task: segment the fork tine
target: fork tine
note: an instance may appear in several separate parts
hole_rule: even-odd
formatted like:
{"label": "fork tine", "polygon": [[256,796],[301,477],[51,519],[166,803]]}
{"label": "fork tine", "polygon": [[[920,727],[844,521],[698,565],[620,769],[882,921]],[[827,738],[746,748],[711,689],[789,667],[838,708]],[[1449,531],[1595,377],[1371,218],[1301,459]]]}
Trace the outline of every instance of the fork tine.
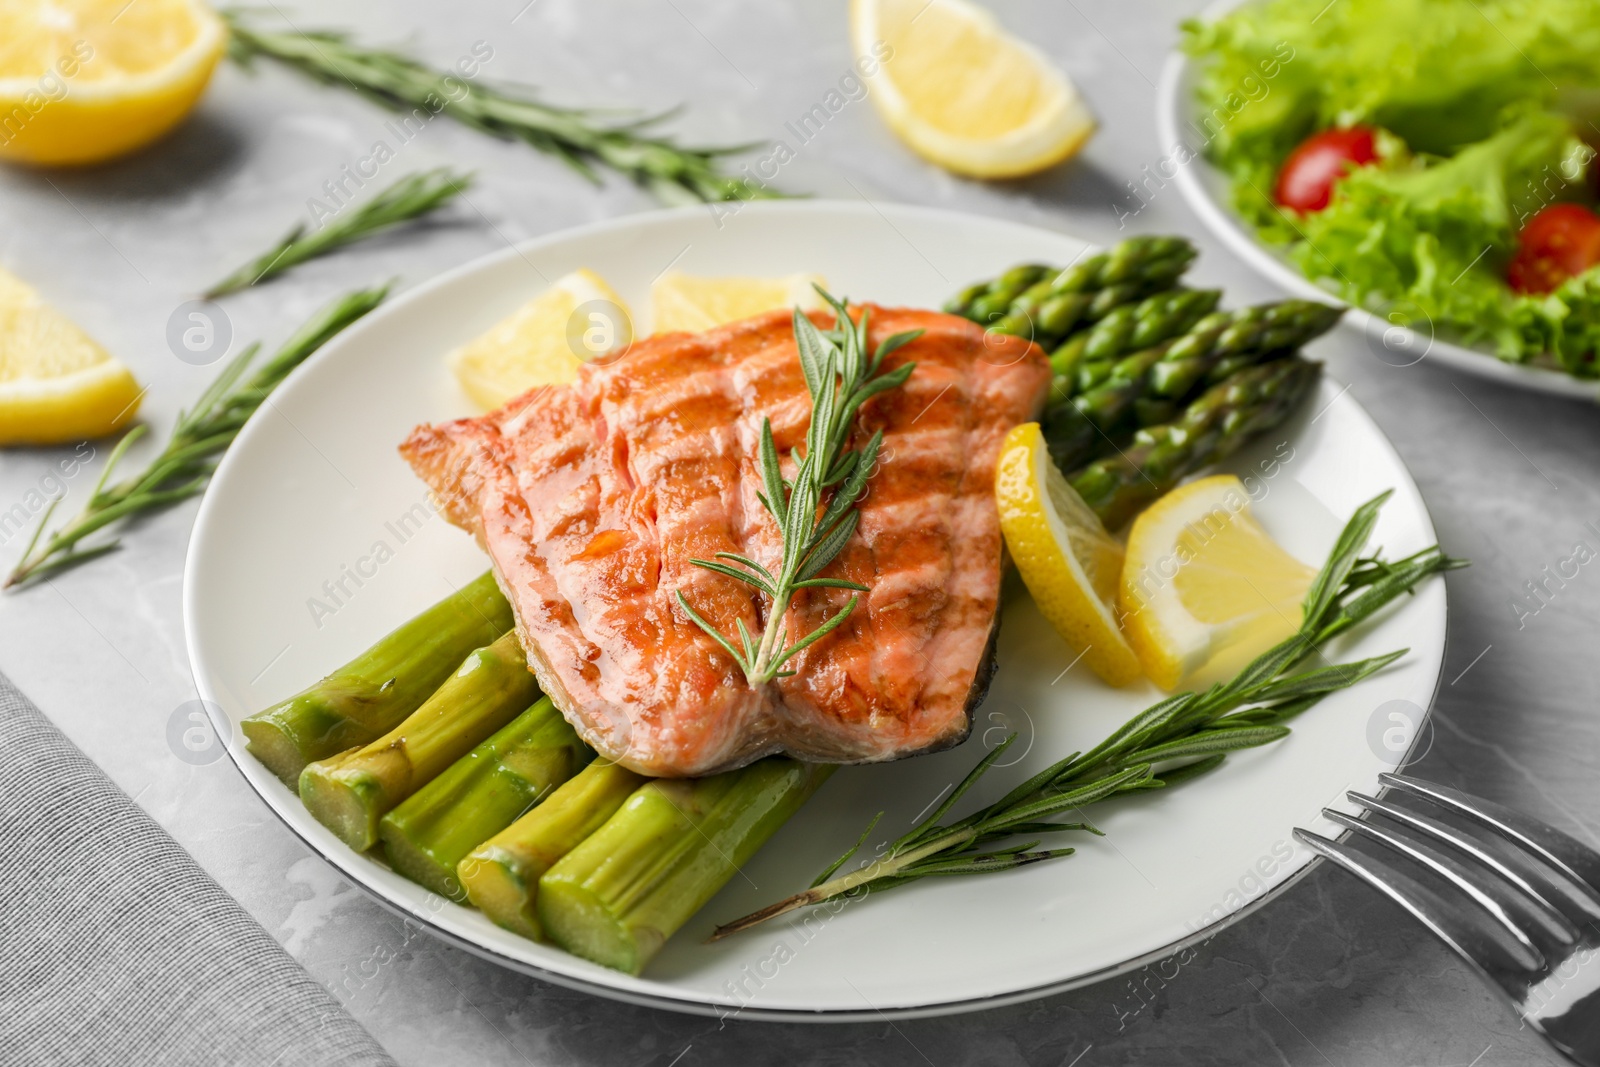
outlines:
{"label": "fork tine", "polygon": [[1544,964],[1544,954],[1529,928],[1544,927],[1563,949],[1572,944],[1576,937],[1563,938],[1564,933],[1553,914],[1546,918],[1535,914],[1531,902],[1486,881],[1457,860],[1436,848],[1407,829],[1397,830],[1352,816],[1334,809],[1323,809],[1323,816],[1347,829],[1376,841],[1423,865],[1456,887],[1493,918],[1511,937],[1531,951],[1539,954],[1540,964]]}
{"label": "fork tine", "polygon": [[1544,963],[1540,954],[1508,936],[1498,924],[1490,924],[1463,909],[1446,903],[1440,896],[1392,866],[1349,845],[1297,827],[1292,834],[1299,841],[1389,897],[1419,921],[1488,980],[1509,991],[1518,983],[1526,984],[1532,974],[1539,971]]}
{"label": "fork tine", "polygon": [[1379,780],[1385,784],[1411,792],[1480,822],[1529,850],[1560,872],[1583,886],[1600,902],[1600,854],[1563,832],[1540,821],[1493,802],[1450,788],[1395,773],[1382,773]]}
{"label": "fork tine", "polygon": [[[1547,946],[1563,951],[1578,940],[1578,933],[1565,919],[1480,872],[1475,872],[1407,827],[1396,829],[1377,822],[1365,821],[1332,808],[1322,808],[1322,815],[1347,829],[1376,841],[1423,865],[1468,896],[1521,944],[1538,953],[1543,964]],[[1535,933],[1542,933],[1541,939],[1534,939]]]}
{"label": "fork tine", "polygon": [[[1491,851],[1482,844],[1446,823],[1381,799],[1352,791],[1346,793],[1350,800],[1429,837],[1440,840],[1482,864],[1537,903],[1556,925],[1556,930],[1564,944],[1576,943],[1580,932],[1551,898],[1560,892],[1560,887],[1551,885],[1547,876],[1536,868],[1534,861],[1523,852],[1511,852],[1503,856]],[[1600,919],[1600,906],[1593,911],[1585,910],[1593,918]],[[1570,894],[1561,893],[1562,899],[1568,899]]]}

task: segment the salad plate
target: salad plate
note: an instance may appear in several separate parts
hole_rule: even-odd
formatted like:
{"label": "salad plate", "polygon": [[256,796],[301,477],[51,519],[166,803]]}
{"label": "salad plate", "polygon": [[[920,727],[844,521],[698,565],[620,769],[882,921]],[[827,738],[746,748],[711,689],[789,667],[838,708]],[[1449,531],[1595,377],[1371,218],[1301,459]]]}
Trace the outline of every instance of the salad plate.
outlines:
{"label": "salad plate", "polygon": [[[1263,242],[1232,206],[1229,177],[1206,157],[1197,117],[1196,89],[1199,76],[1198,63],[1180,49],[1169,55],[1158,83],[1156,127],[1163,158],[1176,165],[1162,169],[1162,177],[1176,183],[1181,195],[1208,230],[1250,266],[1292,294],[1326,302],[1345,303],[1340,296],[1309,279],[1290,259],[1284,249]],[[1450,341],[1426,325],[1414,329],[1408,316],[1350,306],[1343,321],[1346,329],[1360,332],[1366,352],[1387,366],[1404,367],[1430,361],[1467,374],[1549,394],[1600,400],[1600,382],[1581,380],[1554,367],[1505,362],[1489,352]],[[1200,17],[1209,21],[1242,5],[1239,0],[1225,0],[1206,9]]]}
{"label": "salad plate", "polygon": [[[498,963],[569,987],[659,1008],[738,1018],[842,1020],[937,1014],[1007,1004],[1086,984],[1171,956],[1181,967],[1193,946],[1283,891],[1317,861],[1290,836],[1295,825],[1337,836],[1321,812],[1351,789],[1369,791],[1419,743],[1440,673],[1445,641],[1445,586],[1435,581],[1338,642],[1329,655],[1352,659],[1409,647],[1404,659],[1304,714],[1284,741],[1232,755],[1224,769],[1185,785],[1177,804],[1151,793],[1119,799],[1091,813],[1105,837],[1074,835],[1075,856],[976,879],[929,879],[866,899],[843,899],[707,945],[713,927],[804,887],[883,810],[880,837],[894,838],[1010,734],[1018,739],[973,793],[976,803],[995,799],[1019,779],[1096,740],[1162,695],[1148,682],[1111,690],[1080,666],[1018,584],[1005,598],[996,678],[966,743],[945,752],[881,765],[843,767],[665,948],[641,977],[619,973],[506,931],[343,846],[245,747],[237,723],[345,662],[395,625],[484,570],[482,551],[436,511],[395,447],[416,424],[474,413],[443,359],[562,275],[585,266],[604,276],[631,307],[644,308],[652,280],[669,268],[704,275],[821,274],[835,293],[889,305],[937,307],[958,288],[1019,262],[1070,263],[1090,250],[1076,237],[988,218],[891,205],[794,200],[636,215],[526,242],[446,274],[371,314],[298,368],[238,437],[201,505],[187,562],[184,595],[186,638],[200,693],[229,728],[229,753],[250,786],[289,828],[358,887],[440,937]],[[1435,532],[1417,487],[1383,434],[1338,383],[1326,380],[1300,413],[1224,465],[1243,479],[1265,528],[1300,560],[1319,562],[1354,508],[1390,488],[1373,540],[1394,557],[1432,546]]]}

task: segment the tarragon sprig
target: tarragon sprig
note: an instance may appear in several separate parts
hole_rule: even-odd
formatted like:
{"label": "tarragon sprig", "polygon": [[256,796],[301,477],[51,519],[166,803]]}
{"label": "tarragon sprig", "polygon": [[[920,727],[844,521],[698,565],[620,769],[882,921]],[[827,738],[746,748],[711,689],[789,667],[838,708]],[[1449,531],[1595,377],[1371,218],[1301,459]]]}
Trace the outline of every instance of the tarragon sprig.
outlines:
{"label": "tarragon sprig", "polygon": [[311,233],[304,224],[295,225],[274,246],[214,284],[203,294],[208,300],[261,283],[296,265],[435,210],[471,186],[472,175],[443,167],[406,175],[355,208],[341,212]]}
{"label": "tarragon sprig", "polygon": [[110,477],[127,451],[148,429],[142,423],[125,434],[112,451],[98,481],[78,515],[44,537],[60,497],[50,503],[20,559],[0,587],[7,588],[72,567],[117,549],[121,542],[115,539],[80,548],[86,538],[124,519],[153,513],[204,492],[219,460],[251,416],[290,373],[329,340],[384,301],[388,285],[351,292],[326,306],[298,329],[275,354],[247,376],[260,345],[252,344],[231,360],[189,411],[180,414],[167,444],[140,474],[111,485]]}
{"label": "tarragon sprig", "polygon": [[[845,854],[823,871],[809,889],[715,929],[712,941],[792,911],[843,895],[875,892],[924,877],[983,873],[1009,869],[1073,853],[1073,848],[1036,849],[1040,835],[1072,831],[1100,832],[1085,822],[1059,823],[1049,818],[1123,793],[1167,787],[1215,768],[1229,752],[1271,743],[1290,733],[1286,724],[1330,693],[1351,686],[1400,658],[1406,649],[1354,662],[1296,670],[1297,666],[1329,640],[1367,618],[1433,574],[1467,565],[1434,546],[1395,562],[1362,556],[1387,492],[1359,508],[1344,529],[1304,600],[1302,625],[1296,633],[1255,659],[1232,679],[1204,691],[1174,694],[1140,713],[1086,753],[1073,753],[1019,784],[999,800],[947,825],[940,822],[1014,741],[1014,734],[986,755],[933,812],[884,850],[881,857],[841,876],[834,875],[863,846],[877,819]],[[1023,844],[1001,845],[1021,837]]]}
{"label": "tarragon sprig", "polygon": [[[876,431],[860,449],[845,449],[858,409],[871,397],[904,384],[916,366],[910,362],[884,372],[885,357],[921,335],[921,330],[900,332],[883,339],[868,358],[869,312],[863,311],[853,323],[844,303],[817,286],[818,291],[837,315],[834,329],[821,331],[799,307],[793,313],[793,332],[813,408],[802,455],[798,448],[790,454],[796,469],[793,479],[784,478],[769,419],[763,420],[759,457],[763,488],[758,498],[782,532],[782,557],[775,573],[752,558],[734,553],[717,553],[716,560],[691,559],[692,564],[750,584],[772,601],[759,637],[751,634],[741,618],[736,621],[737,639],[722,633],[690,605],[680,588],[675,595],[680,608],[734,659],[752,687],[794,674],[783,667],[787,661],[840,625],[852,613],[866,587],[844,579],[818,576],[838,555],[857,528],[859,513],[855,506],[874,471],[883,440],[882,430]],[[841,588],[855,591],[845,606],[810,633],[790,643],[784,619],[795,592],[810,588]]]}

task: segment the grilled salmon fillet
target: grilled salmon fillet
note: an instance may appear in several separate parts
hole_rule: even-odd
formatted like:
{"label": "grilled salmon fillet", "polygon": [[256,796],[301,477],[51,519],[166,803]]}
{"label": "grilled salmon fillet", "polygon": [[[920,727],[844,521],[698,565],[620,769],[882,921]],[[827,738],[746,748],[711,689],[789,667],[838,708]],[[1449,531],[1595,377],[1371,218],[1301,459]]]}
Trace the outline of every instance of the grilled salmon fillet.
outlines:
{"label": "grilled salmon fillet", "polygon": [[[487,416],[416,428],[400,451],[431,488],[449,520],[473,533],[490,556],[539,684],[588,743],[605,757],[653,777],[697,776],[730,769],[775,752],[818,762],[880,762],[947,747],[964,740],[992,669],[1003,558],[992,479],[1003,437],[1012,426],[1037,416],[1048,390],[1050,371],[1045,353],[1027,340],[989,333],[959,316],[869,306],[871,347],[893,333],[921,328],[925,335],[888,356],[885,368],[916,362],[908,383],[866,402],[856,420],[854,448],[878,428],[885,434],[879,465],[861,502],[858,531],[824,573],[870,587],[844,624],[788,662],[795,675],[752,689],[730,657],[679,608],[675,589],[723,633],[762,632],[769,603],[757,589],[689,562],[724,552],[745,554],[776,572],[781,554],[779,530],[759,501],[758,443],[763,416],[770,418],[780,455],[803,443],[811,409],[788,312],[774,312],[699,334],[663,334],[636,344],[615,363],[583,367],[575,384],[534,390]],[[815,589],[798,592],[785,621],[790,639],[810,632],[848,601],[848,590]]]}

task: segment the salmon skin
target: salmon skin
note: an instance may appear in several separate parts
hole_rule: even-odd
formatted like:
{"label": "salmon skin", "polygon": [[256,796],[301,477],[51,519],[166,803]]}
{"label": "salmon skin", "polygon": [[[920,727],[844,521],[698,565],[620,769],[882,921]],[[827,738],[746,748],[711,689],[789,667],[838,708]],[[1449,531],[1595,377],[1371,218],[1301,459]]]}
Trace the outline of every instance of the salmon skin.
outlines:
{"label": "salmon skin", "polygon": [[[749,585],[690,563],[723,552],[745,554],[776,573],[781,555],[780,531],[760,503],[759,439],[763,417],[770,418],[780,456],[803,443],[811,411],[788,312],[774,312],[698,334],[663,334],[638,343],[612,364],[584,366],[574,384],[535,389],[487,416],[417,428],[400,448],[452,522],[472,532],[489,555],[539,684],[582,736],[603,756],[645,775],[701,777],[780,752],[807,761],[847,763],[885,761],[945,748],[964,740],[991,673],[1004,556],[992,483],[1003,436],[1015,425],[1037,416],[1050,385],[1048,358],[1036,345],[943,313],[868,307],[871,349],[892,333],[921,329],[924,335],[888,356],[884,369],[915,361],[908,383],[869,400],[856,416],[852,449],[880,428],[885,434],[878,467],[860,501],[858,530],[822,576],[846,578],[869,588],[844,624],[785,664],[797,673],[753,689],[729,656],[674,602],[676,589],[722,633],[762,632],[771,601]],[[784,620],[790,642],[814,629],[848,601],[848,589],[809,589],[798,592]]]}

